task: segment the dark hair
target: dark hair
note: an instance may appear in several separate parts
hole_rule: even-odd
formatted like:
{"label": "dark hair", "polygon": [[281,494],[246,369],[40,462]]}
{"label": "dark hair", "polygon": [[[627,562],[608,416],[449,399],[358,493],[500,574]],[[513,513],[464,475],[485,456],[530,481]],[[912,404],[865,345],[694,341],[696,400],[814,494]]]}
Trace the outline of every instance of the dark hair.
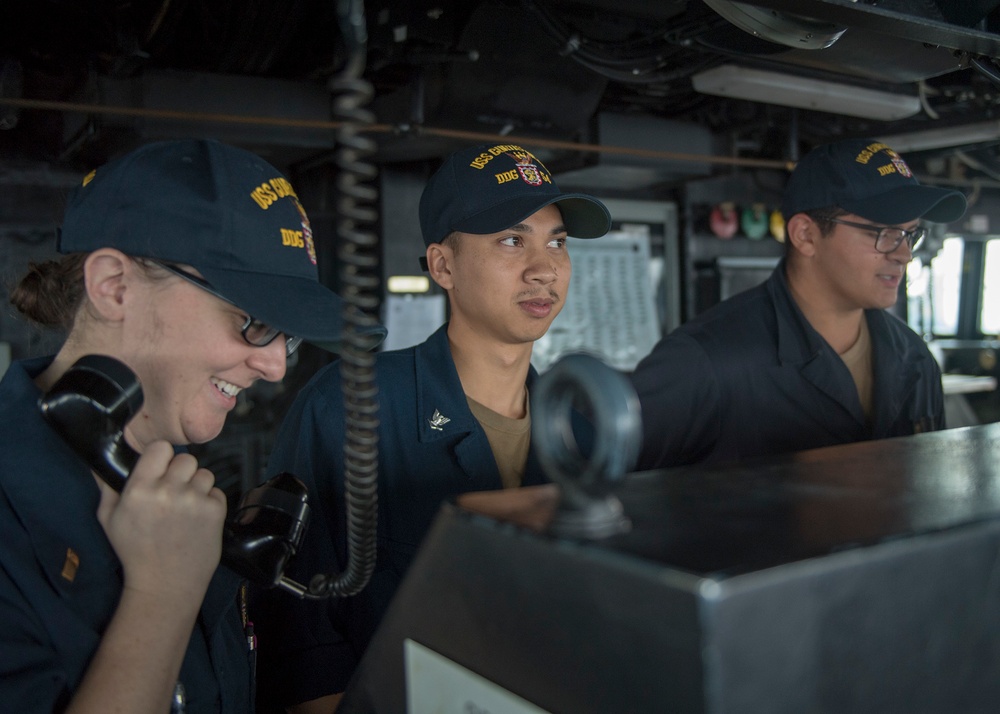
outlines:
{"label": "dark hair", "polygon": [[819,208],[803,212],[815,222],[821,231],[821,235],[826,236],[834,230],[835,225],[831,220],[847,214],[847,211],[835,206]]}
{"label": "dark hair", "polygon": [[[802,213],[810,218],[818,227],[823,237],[828,236],[834,229],[835,225],[831,220],[848,213],[847,211],[835,206],[821,208],[802,211]],[[792,253],[791,242],[786,236],[784,248],[786,257]]]}
{"label": "dark hair", "polygon": [[74,253],[57,260],[50,260],[39,263],[30,263],[27,272],[10,291],[9,302],[28,319],[44,327],[55,327],[69,330],[82,303],[84,295],[84,279],[83,266],[88,253]]}
{"label": "dark hair", "polygon": [[453,231],[444,237],[440,242],[440,244],[449,247],[453,252],[457,254],[459,248],[460,238],[459,239],[460,233],[457,231]]}
{"label": "dark hair", "polygon": [[[84,264],[89,253],[79,252],[67,255],[61,259],[29,264],[28,271],[10,291],[9,302],[28,319],[44,327],[71,330],[77,315],[84,301],[85,286],[84,281]],[[131,261],[137,263],[149,279],[166,279],[170,274],[148,259],[130,256]]]}

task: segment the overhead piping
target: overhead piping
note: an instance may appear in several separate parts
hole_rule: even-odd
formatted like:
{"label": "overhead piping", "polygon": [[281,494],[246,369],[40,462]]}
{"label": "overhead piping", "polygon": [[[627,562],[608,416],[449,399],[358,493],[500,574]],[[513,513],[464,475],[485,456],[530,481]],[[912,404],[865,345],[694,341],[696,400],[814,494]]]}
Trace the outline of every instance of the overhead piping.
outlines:
{"label": "overhead piping", "polygon": [[[46,100],[0,97],[0,104],[28,109],[44,110],[197,122],[209,122],[323,130],[336,130],[342,128],[343,122],[335,121],[210,113],[114,106]],[[697,162],[752,168],[787,170],[794,168],[794,162],[781,160],[693,154],[573,142],[533,137],[523,137],[534,147],[538,147],[604,154],[628,155],[657,160]],[[480,142],[510,141],[511,136],[423,126],[410,131],[415,134]],[[367,133],[401,134],[406,132],[396,124],[373,124],[363,129]]]}

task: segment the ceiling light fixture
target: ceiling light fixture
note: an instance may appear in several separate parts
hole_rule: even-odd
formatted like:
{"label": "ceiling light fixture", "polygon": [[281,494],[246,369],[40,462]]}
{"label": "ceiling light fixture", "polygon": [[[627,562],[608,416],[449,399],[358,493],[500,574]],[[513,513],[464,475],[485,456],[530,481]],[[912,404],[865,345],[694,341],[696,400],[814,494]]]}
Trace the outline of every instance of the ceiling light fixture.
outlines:
{"label": "ceiling light fixture", "polygon": [[920,99],[914,95],[899,94],[850,85],[734,65],[723,65],[692,75],[692,82],[695,90],[701,93],[720,96],[880,120],[894,120],[912,116],[921,110]]}
{"label": "ceiling light fixture", "polygon": [[393,275],[388,278],[387,283],[387,288],[388,292],[396,294],[403,293],[427,293],[430,289],[430,279],[426,276],[398,275]]}
{"label": "ceiling light fixture", "polygon": [[1000,121],[993,120],[962,125],[956,125],[906,133],[883,137],[879,139],[901,153],[956,147],[1000,140]]}

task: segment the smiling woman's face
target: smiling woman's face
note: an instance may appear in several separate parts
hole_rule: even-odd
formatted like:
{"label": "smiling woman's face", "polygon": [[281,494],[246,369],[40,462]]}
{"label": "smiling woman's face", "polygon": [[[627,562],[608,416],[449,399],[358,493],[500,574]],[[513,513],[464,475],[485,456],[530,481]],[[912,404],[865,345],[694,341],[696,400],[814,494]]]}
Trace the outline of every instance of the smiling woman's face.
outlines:
{"label": "smiling woman's face", "polygon": [[276,382],[284,376],[286,364],[285,341],[280,338],[263,347],[252,346],[241,337],[240,328],[246,318],[246,313],[177,276],[169,276],[133,281],[123,328],[123,358],[140,378],[144,395],[144,407],[127,429],[139,449],[154,439],[164,439],[174,444],[205,443],[221,433],[227,415],[236,406],[236,395],[259,378]]}

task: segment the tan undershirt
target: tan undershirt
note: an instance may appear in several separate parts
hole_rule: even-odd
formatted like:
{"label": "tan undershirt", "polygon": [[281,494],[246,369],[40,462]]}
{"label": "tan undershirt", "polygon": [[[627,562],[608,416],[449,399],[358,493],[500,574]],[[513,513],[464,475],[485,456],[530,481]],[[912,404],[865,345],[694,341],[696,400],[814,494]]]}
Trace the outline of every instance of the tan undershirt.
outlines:
{"label": "tan undershirt", "polygon": [[863,314],[858,338],[853,346],[840,356],[850,371],[856,385],[864,414],[867,422],[871,423],[873,408],[873,399],[872,390],[873,386],[872,355],[870,335],[866,319]]}
{"label": "tan undershirt", "polygon": [[486,434],[499,470],[503,488],[515,488],[521,485],[525,469],[530,442],[530,406],[526,392],[525,398],[526,406],[526,415],[519,419],[508,418],[486,407],[467,396],[467,401],[472,412],[483,428]]}

